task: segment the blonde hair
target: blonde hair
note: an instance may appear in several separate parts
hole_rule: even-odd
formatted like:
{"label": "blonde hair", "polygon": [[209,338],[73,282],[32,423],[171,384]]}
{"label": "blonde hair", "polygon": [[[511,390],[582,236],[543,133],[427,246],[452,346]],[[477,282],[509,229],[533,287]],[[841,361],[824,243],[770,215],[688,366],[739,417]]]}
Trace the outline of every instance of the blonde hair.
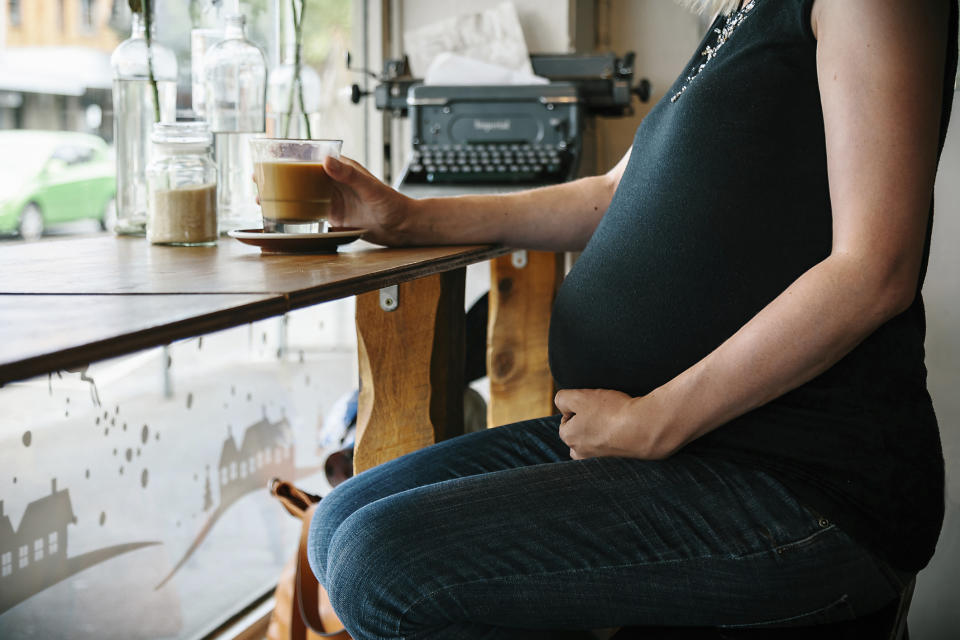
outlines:
{"label": "blonde hair", "polygon": [[677,0],[683,5],[700,14],[715,16],[722,13],[728,14],[736,10],[740,4],[740,0]]}

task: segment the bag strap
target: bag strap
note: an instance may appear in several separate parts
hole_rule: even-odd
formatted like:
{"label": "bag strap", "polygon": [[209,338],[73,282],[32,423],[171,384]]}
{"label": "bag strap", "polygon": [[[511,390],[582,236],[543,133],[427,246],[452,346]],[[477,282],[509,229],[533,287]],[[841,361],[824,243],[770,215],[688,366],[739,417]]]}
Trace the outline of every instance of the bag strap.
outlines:
{"label": "bag strap", "polygon": [[310,506],[319,502],[321,497],[304,491],[287,481],[283,481],[277,478],[272,478],[268,486],[269,492],[276,497],[288,512],[292,515],[302,520]]}
{"label": "bag strap", "polygon": [[307,541],[310,522],[316,507],[312,505],[307,511],[303,519],[298,554],[295,587],[295,602],[302,618],[313,631],[323,634],[325,630],[319,616],[319,601],[318,582],[309,566],[307,551]]}
{"label": "bag strap", "polygon": [[297,559],[297,566],[296,570],[294,608],[299,610],[299,616],[293,616],[300,619],[300,625],[304,624],[312,631],[321,637],[341,640],[350,639],[349,635],[343,627],[333,631],[329,631],[320,615],[320,588],[318,580],[310,568],[307,553],[307,542],[310,524],[317,505],[313,503],[304,514]]}
{"label": "bag strap", "polygon": [[318,581],[309,566],[307,547],[310,525],[320,497],[302,490],[289,482],[273,478],[268,485],[270,493],[275,496],[289,513],[301,520],[301,532],[296,561],[296,570],[294,582],[294,593],[289,626],[291,640],[306,640],[308,629],[320,637],[338,640],[349,640],[350,636],[343,627],[334,631],[328,631],[320,615],[320,599],[321,589]]}

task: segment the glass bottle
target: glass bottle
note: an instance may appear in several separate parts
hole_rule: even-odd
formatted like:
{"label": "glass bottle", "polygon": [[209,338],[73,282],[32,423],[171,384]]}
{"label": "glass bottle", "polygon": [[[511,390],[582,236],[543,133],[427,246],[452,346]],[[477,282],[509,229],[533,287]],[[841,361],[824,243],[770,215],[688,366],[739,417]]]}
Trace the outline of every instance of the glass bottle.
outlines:
{"label": "glass bottle", "polygon": [[154,125],[151,139],[153,144],[151,163],[146,172],[148,195],[147,239],[152,243],[180,246],[208,246],[217,242],[217,167],[213,160],[211,149],[212,138],[207,123],[202,121],[161,123]]}
{"label": "glass bottle", "polygon": [[[110,59],[113,79],[114,139],[116,154],[116,197],[117,219],[115,230],[118,234],[143,235],[145,231],[147,198],[146,194],[145,173],[149,158],[149,146],[152,127],[156,121],[171,122],[175,119],[177,64],[174,52],[152,40],[149,55],[146,40],[146,27],[141,15],[134,13],[132,19],[131,37],[117,46]],[[150,80],[151,61],[157,92],[156,103]]]}
{"label": "glass bottle", "polygon": [[223,0],[204,0],[201,8],[199,9],[195,25],[191,30],[191,94],[192,108],[196,116],[201,119],[205,117],[205,79],[203,71],[206,54],[212,46],[221,41],[224,36],[224,29],[222,12]]}
{"label": "glass bottle", "polygon": [[268,137],[304,139],[317,137],[321,99],[321,80],[317,72],[305,62],[300,50],[298,66],[298,50],[294,22],[294,11],[299,16],[303,10],[303,0],[281,1],[275,12],[280,54],[280,64],[271,70],[267,98],[267,133]]}
{"label": "glass bottle", "polygon": [[255,185],[252,180],[253,165],[250,147],[250,139],[263,133],[265,128],[265,104],[267,81],[266,62],[262,51],[245,37],[245,17],[240,14],[228,15],[223,40],[215,45],[207,52],[204,63],[206,106],[205,116],[214,134],[216,156],[219,169],[219,191],[218,200],[221,233],[236,229],[260,227],[260,216],[256,201]]}

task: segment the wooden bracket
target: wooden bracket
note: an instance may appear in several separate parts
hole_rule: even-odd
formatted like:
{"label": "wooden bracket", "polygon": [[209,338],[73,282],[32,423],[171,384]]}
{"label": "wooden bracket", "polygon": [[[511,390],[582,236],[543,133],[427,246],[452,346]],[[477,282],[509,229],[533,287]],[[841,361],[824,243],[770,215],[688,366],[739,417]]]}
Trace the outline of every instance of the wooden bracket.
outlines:
{"label": "wooden bracket", "polygon": [[464,268],[401,283],[392,300],[403,302],[386,311],[382,304],[382,292],[374,291],[357,296],[356,318],[360,377],[360,389],[354,461],[355,473],[463,432],[464,344]]}
{"label": "wooden bracket", "polygon": [[489,305],[487,368],[490,381],[490,399],[487,418],[488,427],[549,415],[556,411],[553,402],[555,387],[549,368],[547,349],[550,312],[564,272],[564,254],[530,251],[519,261],[514,254],[497,258],[491,262],[491,287]]}

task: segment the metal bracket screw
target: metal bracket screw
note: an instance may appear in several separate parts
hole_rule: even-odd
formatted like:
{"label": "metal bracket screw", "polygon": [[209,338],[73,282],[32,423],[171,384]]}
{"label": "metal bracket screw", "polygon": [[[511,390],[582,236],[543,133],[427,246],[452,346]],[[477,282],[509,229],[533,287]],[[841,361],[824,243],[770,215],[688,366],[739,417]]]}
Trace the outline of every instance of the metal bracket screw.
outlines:
{"label": "metal bracket screw", "polygon": [[528,262],[527,250],[520,250],[514,251],[511,255],[511,262],[514,268],[519,269],[525,268]]}
{"label": "metal bracket screw", "polygon": [[379,294],[379,299],[381,310],[388,312],[395,311],[398,307],[399,302],[398,295],[398,285],[393,285],[380,289]]}

